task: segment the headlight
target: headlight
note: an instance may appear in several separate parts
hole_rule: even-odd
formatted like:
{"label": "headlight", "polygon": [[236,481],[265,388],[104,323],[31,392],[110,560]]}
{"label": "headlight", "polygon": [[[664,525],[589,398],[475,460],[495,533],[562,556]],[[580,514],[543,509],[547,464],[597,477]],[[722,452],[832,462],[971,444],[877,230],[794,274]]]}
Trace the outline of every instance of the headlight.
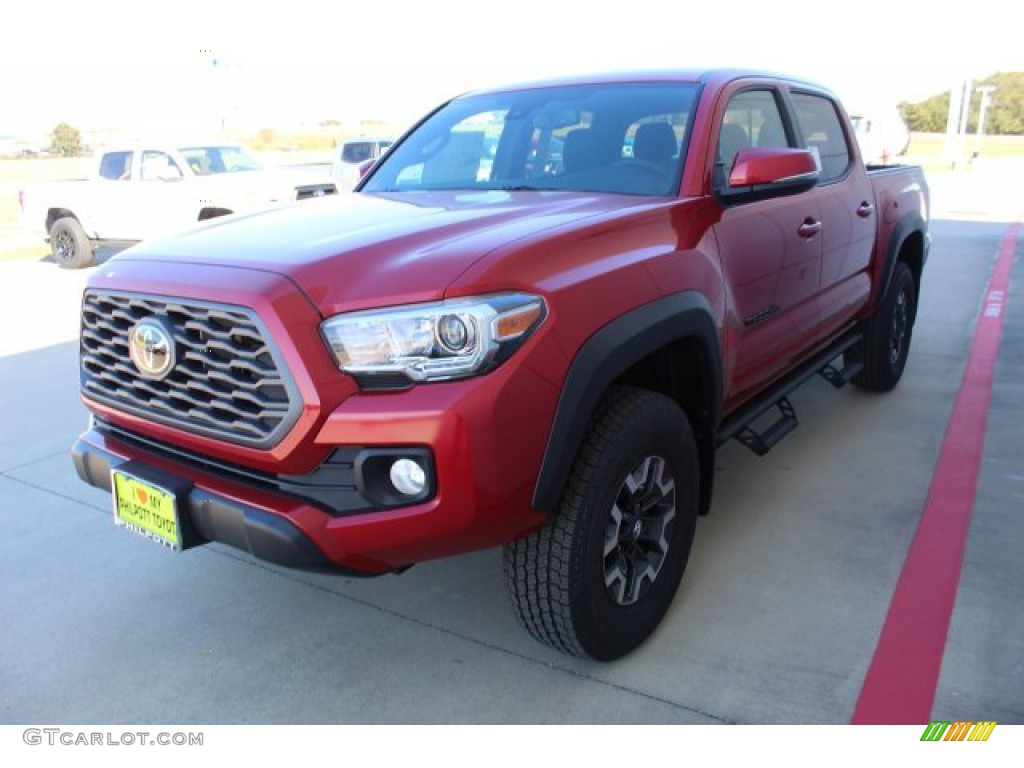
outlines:
{"label": "headlight", "polygon": [[546,314],[546,305],[542,297],[518,293],[458,299],[387,309],[356,312],[334,316],[321,324],[321,332],[339,368],[367,383],[394,387],[419,382],[461,378],[486,372],[504,360],[540,325]]}

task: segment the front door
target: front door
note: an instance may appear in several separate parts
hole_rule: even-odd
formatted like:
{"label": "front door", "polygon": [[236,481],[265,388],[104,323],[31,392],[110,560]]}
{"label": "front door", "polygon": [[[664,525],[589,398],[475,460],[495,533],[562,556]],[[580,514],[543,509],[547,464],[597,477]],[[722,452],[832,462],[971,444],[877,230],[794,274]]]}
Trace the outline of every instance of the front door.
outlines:
{"label": "front door", "polygon": [[[816,299],[821,269],[820,211],[814,193],[796,195],[727,206],[714,230],[729,297],[726,337],[728,410],[789,367],[800,354],[812,346],[819,326],[819,309]],[[728,188],[728,175],[737,152],[746,147],[797,146],[794,129],[783,120],[779,94],[771,87],[754,87],[733,92],[720,116],[713,185],[719,190]]]}

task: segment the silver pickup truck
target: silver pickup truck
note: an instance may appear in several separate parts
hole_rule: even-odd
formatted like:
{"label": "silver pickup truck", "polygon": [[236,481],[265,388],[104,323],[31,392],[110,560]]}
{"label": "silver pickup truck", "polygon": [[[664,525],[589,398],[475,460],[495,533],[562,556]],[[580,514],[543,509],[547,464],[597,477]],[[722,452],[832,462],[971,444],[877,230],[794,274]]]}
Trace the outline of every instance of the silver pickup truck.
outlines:
{"label": "silver pickup truck", "polygon": [[229,142],[175,146],[157,145],[118,149],[101,154],[93,179],[47,183],[21,191],[22,223],[48,237],[56,263],[68,269],[91,265],[95,247],[110,244],[129,244],[185,228],[196,222],[228,214],[252,211],[294,201],[337,193],[337,184],[324,173],[267,169],[246,148]]}

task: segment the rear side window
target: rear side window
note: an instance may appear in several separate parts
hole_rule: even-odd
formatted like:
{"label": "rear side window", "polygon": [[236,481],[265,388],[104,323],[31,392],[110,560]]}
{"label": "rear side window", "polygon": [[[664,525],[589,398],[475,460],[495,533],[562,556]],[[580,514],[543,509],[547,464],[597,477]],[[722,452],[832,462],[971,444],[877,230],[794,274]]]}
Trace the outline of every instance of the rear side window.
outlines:
{"label": "rear side window", "polygon": [[851,152],[835,104],[828,98],[812,94],[794,93],[793,100],[796,108],[798,121],[808,148],[816,150],[820,158],[822,169],[821,181],[826,182],[840,178],[845,174],[851,163]]}
{"label": "rear side window", "polygon": [[125,151],[123,152],[113,152],[104,154],[101,161],[100,170],[100,177],[109,180],[126,180],[130,179],[132,162],[132,151]]}

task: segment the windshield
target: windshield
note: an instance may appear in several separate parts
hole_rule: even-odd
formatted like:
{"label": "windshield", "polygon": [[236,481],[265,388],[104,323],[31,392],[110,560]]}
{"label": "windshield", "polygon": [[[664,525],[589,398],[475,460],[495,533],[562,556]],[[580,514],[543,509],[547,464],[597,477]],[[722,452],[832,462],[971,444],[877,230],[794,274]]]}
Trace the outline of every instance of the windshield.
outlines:
{"label": "windshield", "polygon": [[399,145],[391,149],[361,188],[364,192],[465,189],[480,190],[543,189],[606,192],[652,196],[674,195],[678,189],[685,136],[696,93],[696,85],[683,83],[642,83],[552,87],[457,98],[433,114]]}
{"label": "windshield", "polygon": [[215,174],[263,170],[263,165],[242,147],[229,145],[225,146],[205,146],[181,148],[180,152],[194,174],[200,176]]}

